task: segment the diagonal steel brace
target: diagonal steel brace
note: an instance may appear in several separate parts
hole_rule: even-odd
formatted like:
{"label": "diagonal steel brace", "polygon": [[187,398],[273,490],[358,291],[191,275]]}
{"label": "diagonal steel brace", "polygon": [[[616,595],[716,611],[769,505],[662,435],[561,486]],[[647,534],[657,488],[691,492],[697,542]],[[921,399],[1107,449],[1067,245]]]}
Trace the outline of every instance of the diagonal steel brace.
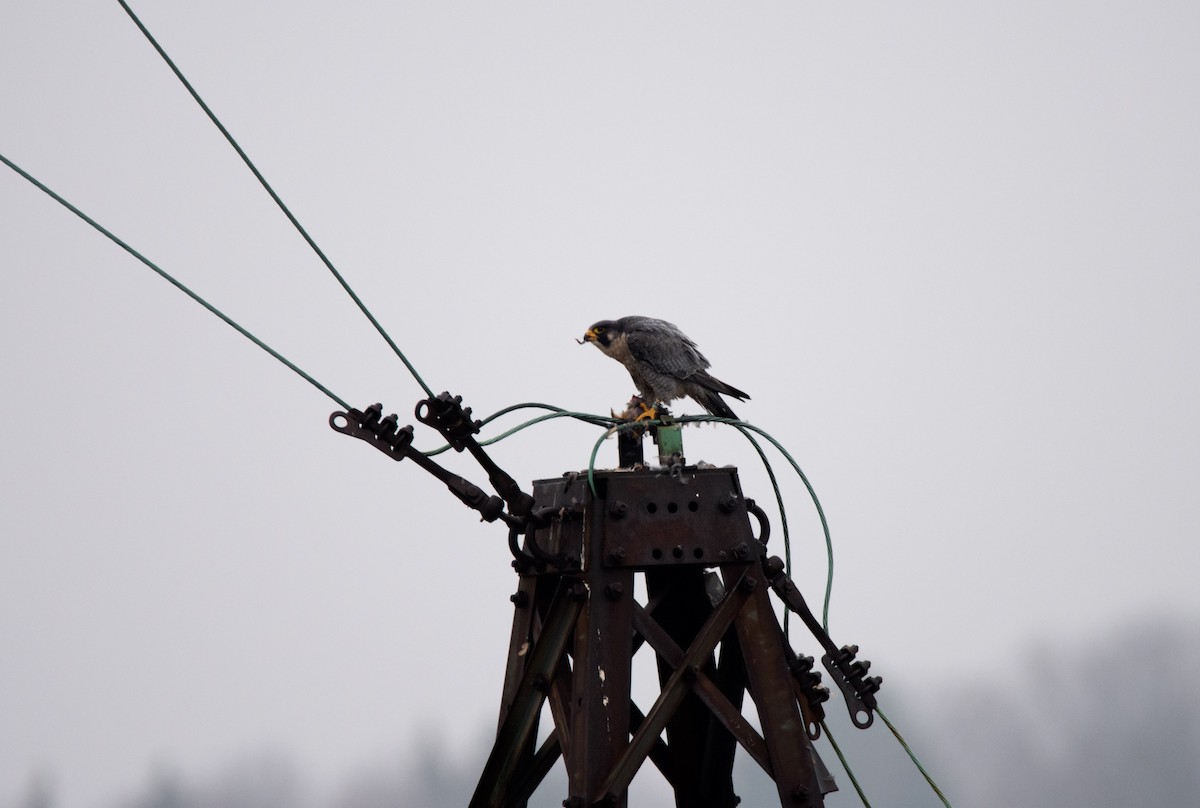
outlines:
{"label": "diagonal steel brace", "polygon": [[[712,679],[701,670],[697,670],[692,684],[697,695],[770,777],[774,777],[765,740],[745,719],[740,710],[733,705]],[[654,651],[677,671],[683,663],[685,653],[670,636],[643,608],[635,605],[634,626]]]}
{"label": "diagonal steel brace", "polygon": [[602,788],[602,797],[610,800],[625,792],[633,778],[683,699],[690,690],[702,663],[720,641],[745,603],[758,580],[750,576],[748,567],[709,617],[671,676],[663,687],[662,691]]}

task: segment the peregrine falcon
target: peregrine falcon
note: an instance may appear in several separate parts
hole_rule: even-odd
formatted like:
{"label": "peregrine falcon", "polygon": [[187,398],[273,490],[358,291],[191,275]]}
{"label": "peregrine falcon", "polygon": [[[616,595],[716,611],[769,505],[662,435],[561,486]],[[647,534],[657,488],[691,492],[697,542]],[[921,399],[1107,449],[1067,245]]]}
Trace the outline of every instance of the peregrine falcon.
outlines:
{"label": "peregrine falcon", "polygon": [[579,343],[591,342],[608,356],[620,362],[627,368],[642,399],[643,417],[655,418],[654,406],[658,403],[666,404],[681,397],[690,396],[712,414],[723,418],[738,419],[719,394],[725,394],[740,400],[749,399],[748,394],[713,377],[706,370],[710,364],[693,342],[674,324],[658,319],[639,316],[629,316],[614,320],[602,320],[592,325]]}

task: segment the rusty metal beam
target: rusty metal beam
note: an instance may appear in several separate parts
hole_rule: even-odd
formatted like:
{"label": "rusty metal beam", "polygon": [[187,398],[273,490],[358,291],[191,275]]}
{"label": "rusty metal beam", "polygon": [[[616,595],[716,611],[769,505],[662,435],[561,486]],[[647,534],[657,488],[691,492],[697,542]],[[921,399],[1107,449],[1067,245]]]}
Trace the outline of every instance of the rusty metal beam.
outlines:
{"label": "rusty metal beam", "polygon": [[[744,657],[749,684],[758,712],[771,763],[771,769],[783,805],[818,806],[822,804],[822,793],[809,750],[806,726],[794,693],[792,677],[786,665],[780,639],[782,634],[771,605],[768,586],[755,587],[734,621]],[[732,576],[727,573],[726,582],[730,583]]]}
{"label": "rusty metal beam", "polygon": [[[573,641],[572,694],[569,716],[569,754],[566,758],[570,799],[590,801],[597,793],[613,764],[624,751],[629,738],[632,645],[631,612],[633,604],[633,570],[593,568],[588,576],[590,593],[586,606],[576,622]],[[625,803],[620,800],[611,803],[612,808],[624,808]]]}
{"label": "rusty metal beam", "polygon": [[499,730],[497,738],[470,803],[470,808],[502,808],[509,803],[506,799],[513,775],[536,732],[538,718],[555,670],[571,636],[586,596],[586,590],[581,582],[572,577],[562,576],[543,629],[534,645],[517,689],[515,700]]}
{"label": "rusty metal beam", "polygon": [[527,658],[526,651],[532,639],[536,614],[537,576],[524,575],[519,578],[518,591],[510,598],[514,605],[514,618],[506,664],[506,669],[498,726],[502,726],[515,699]]}

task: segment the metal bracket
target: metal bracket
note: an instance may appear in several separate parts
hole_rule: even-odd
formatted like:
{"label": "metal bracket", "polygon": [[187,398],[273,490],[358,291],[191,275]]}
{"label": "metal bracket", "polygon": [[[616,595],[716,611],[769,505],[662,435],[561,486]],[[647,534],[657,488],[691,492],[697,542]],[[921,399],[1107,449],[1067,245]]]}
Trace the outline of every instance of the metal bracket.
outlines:
{"label": "metal bracket", "polygon": [[534,500],[532,496],[522,491],[516,481],[499,467],[487,454],[474,436],[481,429],[481,423],[471,419],[472,410],[461,406],[462,398],[443,391],[440,395],[420,401],[416,406],[415,415],[420,422],[437,430],[457,452],[467,449],[488,474],[490,483],[507,505],[510,513],[516,517],[527,520],[531,517]]}
{"label": "metal bracket", "polygon": [[397,429],[398,419],[394,413],[381,418],[382,405],[377,403],[362,410],[336,411],[329,416],[329,424],[335,431],[363,440],[397,462],[408,458],[445,484],[452,494],[469,507],[479,512],[484,521],[492,522],[501,519],[510,524],[523,525],[523,521],[504,513],[504,503],[499,497],[487,495],[483,490],[458,475],[451,473],[413,447],[413,428],[410,424]]}
{"label": "metal bracket", "polygon": [[859,649],[857,645],[848,645],[834,653],[828,653],[822,656],[822,662],[834,681],[843,692],[850,714],[851,721],[859,728],[864,729],[872,725],[877,703],[874,694],[881,688],[882,676],[867,677],[871,662],[865,661],[859,662],[854,658]]}
{"label": "metal bracket", "polygon": [[855,726],[863,730],[872,725],[877,704],[874,694],[881,688],[882,676],[870,677],[866,675],[870,667],[870,661],[858,662],[855,657],[859,647],[852,645],[838,649],[820,623],[813,614],[797,587],[784,573],[785,563],[778,557],[772,557],[763,564],[771,582],[772,588],[788,607],[799,616],[827,653],[822,656],[822,662],[843,694],[850,717]]}

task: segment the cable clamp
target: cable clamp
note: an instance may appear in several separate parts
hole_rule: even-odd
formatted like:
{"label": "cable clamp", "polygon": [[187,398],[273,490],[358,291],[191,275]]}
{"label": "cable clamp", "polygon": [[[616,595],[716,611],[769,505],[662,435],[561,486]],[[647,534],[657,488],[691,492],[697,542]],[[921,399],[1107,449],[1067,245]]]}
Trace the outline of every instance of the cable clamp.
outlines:
{"label": "cable clamp", "polygon": [[361,411],[353,408],[344,412],[336,411],[329,416],[330,426],[336,431],[363,440],[396,461],[400,461],[409,455],[413,440],[414,430],[410,424],[397,429],[398,417],[395,413],[382,418],[382,404],[376,403]]}
{"label": "cable clamp", "polygon": [[504,501],[495,496],[490,496],[477,486],[462,477],[447,470],[412,446],[414,428],[410,424],[397,429],[398,417],[394,413],[381,418],[382,405],[377,403],[361,411],[353,408],[346,411],[336,411],[329,416],[329,424],[335,431],[363,440],[397,462],[408,458],[445,484],[450,491],[464,504],[480,513],[482,520],[492,522],[501,519],[510,524],[524,525],[525,521],[504,512]]}
{"label": "cable clamp", "polygon": [[874,694],[879,690],[882,683],[882,677],[878,676],[873,677],[867,676],[871,663],[865,660],[860,662],[854,658],[859,649],[857,645],[849,645],[834,653],[827,653],[822,656],[822,663],[829,672],[833,680],[843,692],[852,722],[862,730],[872,725],[877,704]]}

